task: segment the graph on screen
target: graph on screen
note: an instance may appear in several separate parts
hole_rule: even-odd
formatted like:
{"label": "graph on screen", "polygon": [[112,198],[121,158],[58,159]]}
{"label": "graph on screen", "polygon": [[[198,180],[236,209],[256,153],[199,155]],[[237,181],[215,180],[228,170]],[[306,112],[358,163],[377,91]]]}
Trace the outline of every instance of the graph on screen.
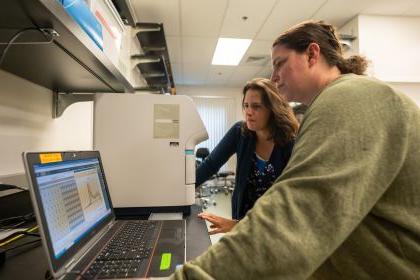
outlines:
{"label": "graph on screen", "polygon": [[98,178],[96,169],[90,169],[82,171],[75,173],[75,179],[77,183],[81,205],[83,211],[88,220],[96,212],[101,209],[105,207],[103,195],[101,189],[99,178]]}

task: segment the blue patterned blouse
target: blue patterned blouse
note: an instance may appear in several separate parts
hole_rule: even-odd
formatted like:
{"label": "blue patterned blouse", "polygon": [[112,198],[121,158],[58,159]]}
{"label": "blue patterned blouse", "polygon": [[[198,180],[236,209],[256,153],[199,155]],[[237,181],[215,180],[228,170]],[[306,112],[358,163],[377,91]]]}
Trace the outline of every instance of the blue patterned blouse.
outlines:
{"label": "blue patterned blouse", "polygon": [[270,160],[266,161],[261,158],[255,153],[254,153],[251,166],[251,171],[247,179],[247,185],[246,190],[244,196],[244,210],[247,211],[251,209],[259,197],[261,197],[271,186],[279,175],[279,172],[276,172],[274,167],[270,161]]}

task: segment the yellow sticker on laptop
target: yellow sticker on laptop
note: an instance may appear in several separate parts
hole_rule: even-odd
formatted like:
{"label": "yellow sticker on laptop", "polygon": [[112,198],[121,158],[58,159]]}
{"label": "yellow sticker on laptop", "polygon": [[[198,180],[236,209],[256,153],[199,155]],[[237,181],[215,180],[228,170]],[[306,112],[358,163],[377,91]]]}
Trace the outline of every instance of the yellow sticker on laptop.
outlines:
{"label": "yellow sticker on laptop", "polygon": [[171,266],[171,253],[163,253],[161,256],[160,270],[168,270]]}
{"label": "yellow sticker on laptop", "polygon": [[43,164],[48,163],[56,162],[60,162],[62,161],[62,157],[61,153],[47,153],[45,154],[41,154],[39,155],[41,163]]}

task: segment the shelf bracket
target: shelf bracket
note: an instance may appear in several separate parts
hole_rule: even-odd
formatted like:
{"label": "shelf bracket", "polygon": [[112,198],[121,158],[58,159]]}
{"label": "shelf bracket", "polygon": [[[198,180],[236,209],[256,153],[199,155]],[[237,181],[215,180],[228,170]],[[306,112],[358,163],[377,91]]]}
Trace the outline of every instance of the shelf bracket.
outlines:
{"label": "shelf bracket", "polygon": [[61,93],[54,91],[53,94],[53,101],[52,116],[53,118],[57,118],[61,116],[68,106],[72,105],[71,104],[79,102],[92,101],[94,100],[94,94],[81,94],[65,93]]}

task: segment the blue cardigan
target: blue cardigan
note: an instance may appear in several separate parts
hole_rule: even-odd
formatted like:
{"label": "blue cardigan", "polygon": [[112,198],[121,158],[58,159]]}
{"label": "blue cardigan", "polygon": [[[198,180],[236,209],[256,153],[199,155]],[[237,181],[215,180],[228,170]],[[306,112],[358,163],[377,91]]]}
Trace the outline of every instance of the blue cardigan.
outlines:
{"label": "blue cardigan", "polygon": [[[202,164],[197,168],[196,175],[196,186],[200,185],[207,180],[213,175],[217,173],[219,169],[222,167],[235,152],[237,156],[237,163],[235,181],[235,188],[232,197],[232,219],[241,219],[245,216],[246,212],[243,201],[245,190],[247,186],[246,181],[251,168],[252,157],[255,152],[255,137],[251,135],[244,135],[241,131],[241,122],[236,122]],[[270,160],[273,165],[278,177],[287,164],[291,154],[294,142],[293,141],[281,147],[275,144]]]}

